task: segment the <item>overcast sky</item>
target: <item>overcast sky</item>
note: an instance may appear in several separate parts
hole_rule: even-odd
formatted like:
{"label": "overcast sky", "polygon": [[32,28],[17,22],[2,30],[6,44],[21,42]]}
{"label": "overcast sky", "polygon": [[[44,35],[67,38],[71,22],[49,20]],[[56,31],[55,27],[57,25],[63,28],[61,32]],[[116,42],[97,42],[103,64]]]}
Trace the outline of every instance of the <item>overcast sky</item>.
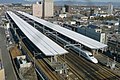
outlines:
{"label": "overcast sky", "polygon": [[97,2],[120,2],[120,0],[53,0],[56,1],[84,1]]}
{"label": "overcast sky", "polygon": [[[85,2],[83,1],[92,2],[120,2],[120,0],[53,0],[56,1],[80,1]],[[42,1],[40,0],[0,0],[0,3],[7,3],[20,2],[29,1],[33,2],[34,1]]]}

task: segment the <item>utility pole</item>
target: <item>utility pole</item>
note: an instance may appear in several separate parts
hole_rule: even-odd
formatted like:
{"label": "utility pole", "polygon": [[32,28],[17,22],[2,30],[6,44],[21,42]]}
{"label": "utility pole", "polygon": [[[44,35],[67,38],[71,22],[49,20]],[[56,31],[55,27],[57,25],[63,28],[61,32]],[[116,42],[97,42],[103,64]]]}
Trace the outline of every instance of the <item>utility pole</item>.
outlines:
{"label": "utility pole", "polygon": [[117,51],[116,62],[118,59],[118,39],[117,37],[116,44],[116,51]]}
{"label": "utility pole", "polygon": [[108,56],[107,61],[107,65],[105,66],[109,67],[110,65],[110,61]]}
{"label": "utility pole", "polygon": [[33,56],[34,54],[33,58],[34,62],[34,69],[35,67],[35,51],[33,51]]}
{"label": "utility pole", "polygon": [[118,30],[118,34],[120,34],[120,19],[118,18],[117,18],[119,23]]}
{"label": "utility pole", "polygon": [[116,60],[115,62],[116,57],[114,57],[114,61],[112,62],[111,66],[110,66],[112,70],[116,68],[115,66],[116,64]]}
{"label": "utility pole", "polygon": [[34,57],[41,55],[41,53],[35,53],[35,51],[33,51],[33,57],[34,67],[35,69],[35,60],[36,58]]}

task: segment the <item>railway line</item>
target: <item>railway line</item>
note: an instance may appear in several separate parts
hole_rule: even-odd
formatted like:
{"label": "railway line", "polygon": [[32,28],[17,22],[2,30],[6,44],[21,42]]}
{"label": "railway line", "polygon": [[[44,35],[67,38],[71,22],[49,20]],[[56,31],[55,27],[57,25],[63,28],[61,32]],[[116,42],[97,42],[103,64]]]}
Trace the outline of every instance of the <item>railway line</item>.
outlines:
{"label": "railway line", "polygon": [[[65,59],[67,63],[67,64],[69,67],[71,72],[75,74],[73,75],[78,77],[77,78],[80,80],[84,79],[83,80],[87,79],[92,80],[97,80],[95,79],[100,80],[115,80],[113,79],[117,80],[120,79],[120,76],[117,75],[112,72],[103,66],[102,66],[99,64],[94,64],[90,62],[85,60],[83,58],[77,57],[79,56],[70,50],[68,51],[71,53],[67,54],[66,55]],[[40,69],[41,68],[44,73],[45,73],[47,77],[49,77],[50,80],[63,80],[63,78],[62,78],[53,72],[47,64],[45,64],[45,62],[41,59],[36,59],[35,62],[37,67],[38,65]],[[26,50],[31,60],[34,62],[33,58],[33,54],[28,50],[30,49],[27,49],[27,48],[23,43],[25,50],[26,48]],[[59,56],[62,61],[63,59],[63,57]],[[73,77],[70,78],[74,79]]]}
{"label": "railway line", "polygon": [[[71,65],[68,65],[68,63],[66,63],[66,61],[62,57],[58,57],[58,61],[59,61],[61,62],[67,64],[68,68],[67,68],[67,74],[64,73],[63,74],[60,74],[61,77],[63,77],[63,76],[67,78],[67,76],[69,76],[68,79],[71,79],[74,80],[76,78],[80,80],[84,80],[84,78],[80,75],[77,74],[77,73]],[[50,58],[47,59],[49,60],[50,63]],[[67,75],[67,76],[66,75]]]}
{"label": "railway line", "polygon": [[[81,74],[85,73],[87,73],[83,75],[88,75],[89,77],[87,78],[90,78],[90,75],[92,80],[100,79],[101,80],[106,79],[110,80],[108,79],[118,79],[116,80],[120,79],[120,76],[119,76],[108,69],[106,67],[99,64],[94,64],[88,61],[87,61],[82,58],[78,57],[78,55],[72,51],[70,50],[68,50],[70,53],[66,55],[65,61],[66,59],[67,63],[67,64],[70,68],[70,64],[72,67],[72,71],[73,69],[75,73],[76,71],[77,75],[81,76]],[[53,39],[55,38],[49,37],[53,40],[55,41],[57,41]],[[60,57],[63,61],[64,59],[63,58],[65,57]],[[63,45],[57,42],[59,45],[63,46]],[[77,69],[79,67],[81,68]],[[84,76],[83,80],[85,78]],[[85,70],[80,70],[83,69]],[[81,63],[82,65],[80,65]],[[83,66],[81,67],[79,66]],[[81,72],[82,71],[84,72]]]}
{"label": "railway line", "polygon": [[[64,80],[63,76],[59,75],[61,76],[59,76],[52,71],[51,70],[48,66],[49,65],[44,64],[46,63],[40,59],[36,59],[35,61],[37,64],[35,65],[39,66],[39,69],[40,67],[45,74],[50,80]],[[25,51],[27,51],[27,55],[28,55],[30,60],[33,62],[34,62],[33,59],[33,53],[32,55],[31,50],[27,49],[26,45],[27,43],[27,46],[32,45],[28,42],[27,41],[24,45],[24,41],[23,43],[21,39],[22,44],[21,42],[23,48],[24,48]],[[74,77],[70,77],[70,79],[74,80]],[[78,76],[79,78],[78,79],[82,80],[82,78],[80,78],[80,76]],[[75,71],[74,74],[76,74]],[[72,71],[73,71],[73,70],[72,69]],[[83,79],[83,80],[84,80],[85,79]]]}
{"label": "railway line", "polygon": [[[82,75],[84,74],[79,72],[81,71],[79,71],[74,68],[76,66],[73,64],[69,62],[71,61],[67,61],[68,59],[66,61],[66,63],[68,66],[70,71],[80,80],[85,80],[86,78]],[[65,61],[63,58],[64,57],[58,57],[62,60]]]}
{"label": "railway line", "polygon": [[[89,79],[94,80],[99,79],[103,80],[101,79],[105,79],[111,76],[111,74],[113,75],[114,73],[112,73],[108,72],[111,70],[105,70],[105,71],[101,69],[105,69],[101,67],[104,67],[98,64],[94,64],[79,57],[78,56],[77,54],[70,50],[69,51],[70,53],[66,55],[65,60],[67,61],[67,65],[70,67],[71,65],[72,69],[72,71],[73,69],[75,73],[76,71],[77,75],[82,76],[84,76],[83,80],[84,79]],[[63,61],[64,59],[63,58],[65,57],[60,57]],[[51,38],[51,39],[55,40],[52,38]],[[59,42],[58,44],[60,44],[62,46]],[[118,76],[116,75],[114,75],[114,76]],[[103,73],[104,71],[104,75]],[[87,74],[87,78],[86,76]],[[99,67],[96,67],[97,66]]]}
{"label": "railway line", "polygon": [[47,77],[49,77],[49,80],[58,80],[59,79],[55,74],[52,70],[51,72],[51,68],[50,70],[49,67],[41,60],[37,60],[37,62],[39,65],[38,66],[44,69],[41,69],[44,71]]}
{"label": "railway line", "polygon": [[[107,79],[112,79],[110,78],[115,79],[119,79],[119,75],[118,77],[117,75],[112,73],[113,72],[110,72],[105,68],[99,64],[94,64],[90,62],[86,61],[83,59],[79,57],[78,56],[78,55],[71,51],[70,52],[69,54],[66,54],[65,59],[67,61],[67,65],[69,66],[71,72],[80,80],[89,79],[93,80],[100,79],[100,80]],[[44,61],[41,60],[43,59],[38,59],[34,61],[36,62],[36,64],[45,72],[46,76],[48,76],[50,80],[52,79],[53,80],[58,80],[58,79],[60,80],[60,78],[56,77],[55,73],[52,71],[51,70],[44,62]],[[29,50],[27,50],[28,53],[32,60],[33,60],[33,56]],[[63,57],[64,58],[63,56],[59,58],[63,61],[64,61]],[[26,49],[27,49],[25,45],[24,45]]]}
{"label": "railway line", "polygon": [[[72,68],[74,70],[74,72],[76,72],[78,76],[79,75],[79,76],[82,76],[83,79],[90,79],[90,80],[95,80],[96,78],[94,78],[93,76],[90,76],[91,74],[89,72],[86,71],[86,69],[83,64],[83,66],[79,65],[80,63],[79,64],[77,63],[78,61],[75,61],[73,58],[74,58],[73,56],[71,57],[71,56],[66,55],[66,60],[69,66],[72,66]],[[73,58],[72,57],[73,57]],[[83,67],[84,67],[84,68]]]}
{"label": "railway line", "polygon": [[[37,67],[38,66],[45,74],[49,79],[50,80],[62,80],[64,79],[59,77],[61,76],[59,76],[56,74],[55,73],[55,72],[50,69],[46,63],[45,65],[45,62],[41,59],[35,59],[35,63]],[[34,62],[32,53],[28,50],[24,43],[22,41],[22,43],[24,50],[26,50],[31,60]]]}
{"label": "railway line", "polygon": [[85,71],[84,70],[86,71],[82,73],[87,73],[87,75],[91,77],[88,77],[92,79],[92,80],[101,79],[99,80],[108,79],[120,79],[120,76],[117,75],[112,72],[99,64],[94,64],[86,61],[76,55],[76,54],[71,53],[68,55],[66,55],[66,60],[69,62],[73,62],[70,64],[74,64],[76,66],[74,66],[76,70],[77,68],[77,71],[83,71],[81,70]]}
{"label": "railway line", "polygon": [[[49,77],[50,80],[63,80],[64,78],[62,78],[63,76],[61,76],[61,79],[60,76],[57,75],[57,74],[56,74],[53,71],[52,72],[50,68],[48,67],[48,65],[45,64],[45,62],[42,59],[37,59],[35,61],[37,66],[38,65],[46,75],[47,77]],[[82,77],[81,74],[78,74],[80,72],[75,70],[75,68],[72,67],[72,66],[69,66],[69,68],[71,68],[70,71],[74,74],[74,76],[76,76],[79,80],[84,80],[85,78]],[[25,44],[22,43],[22,45],[24,45],[25,50],[28,52],[28,54],[31,58],[33,60],[33,56],[30,51],[27,49],[27,47],[25,46]],[[70,79],[74,80],[74,77],[72,78],[71,76]],[[56,76],[57,75],[57,76]]]}
{"label": "railway line", "polygon": [[[66,59],[67,64],[72,72],[81,80],[84,79],[82,80],[87,79],[96,80],[97,79],[102,80],[106,79],[104,80],[108,79],[106,80],[113,79],[119,80],[120,78],[120,76],[119,76],[108,69],[104,67],[106,66],[103,66],[99,64],[94,64],[90,62],[85,60],[82,58],[78,57],[78,55],[72,51],[70,49],[69,51],[70,53],[66,55],[65,60],[64,59],[64,57],[59,57],[62,61],[65,61]],[[54,39],[50,37],[51,39],[55,41]],[[59,42],[58,44],[60,44],[62,46]]]}

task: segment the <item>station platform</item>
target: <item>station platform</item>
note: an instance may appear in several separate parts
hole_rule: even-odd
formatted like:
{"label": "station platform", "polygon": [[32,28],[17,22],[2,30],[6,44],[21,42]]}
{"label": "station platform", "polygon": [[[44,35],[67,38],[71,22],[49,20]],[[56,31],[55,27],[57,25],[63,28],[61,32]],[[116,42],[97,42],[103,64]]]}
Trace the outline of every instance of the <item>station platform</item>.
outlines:
{"label": "station platform", "polygon": [[50,58],[44,58],[45,62],[55,71],[58,72],[60,72],[61,75],[62,73],[63,72],[68,68],[66,64],[64,64],[66,63],[61,61],[57,60],[59,61],[52,60],[52,61],[51,63]]}

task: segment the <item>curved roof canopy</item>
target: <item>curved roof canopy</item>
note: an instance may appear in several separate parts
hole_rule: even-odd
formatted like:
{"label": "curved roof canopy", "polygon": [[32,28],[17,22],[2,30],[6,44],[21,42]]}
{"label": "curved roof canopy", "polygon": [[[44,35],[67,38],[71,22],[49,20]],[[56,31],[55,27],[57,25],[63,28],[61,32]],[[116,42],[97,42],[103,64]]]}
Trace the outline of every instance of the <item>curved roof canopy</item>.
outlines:
{"label": "curved roof canopy", "polygon": [[56,31],[61,34],[79,43],[84,45],[85,46],[90,48],[91,49],[101,49],[106,47],[108,46],[104,44],[95,40],[90,38],[83,35],[70,30],[60,26],[52,23],[44,20],[31,15],[24,12],[18,11],[17,12],[37,22],[55,31]]}
{"label": "curved roof canopy", "polygon": [[33,42],[46,56],[63,55],[62,54],[68,53],[68,51],[67,51],[57,44],[47,37],[40,32],[25,21],[12,12],[11,11],[7,11],[8,14],[20,29],[27,37],[27,38]]}

